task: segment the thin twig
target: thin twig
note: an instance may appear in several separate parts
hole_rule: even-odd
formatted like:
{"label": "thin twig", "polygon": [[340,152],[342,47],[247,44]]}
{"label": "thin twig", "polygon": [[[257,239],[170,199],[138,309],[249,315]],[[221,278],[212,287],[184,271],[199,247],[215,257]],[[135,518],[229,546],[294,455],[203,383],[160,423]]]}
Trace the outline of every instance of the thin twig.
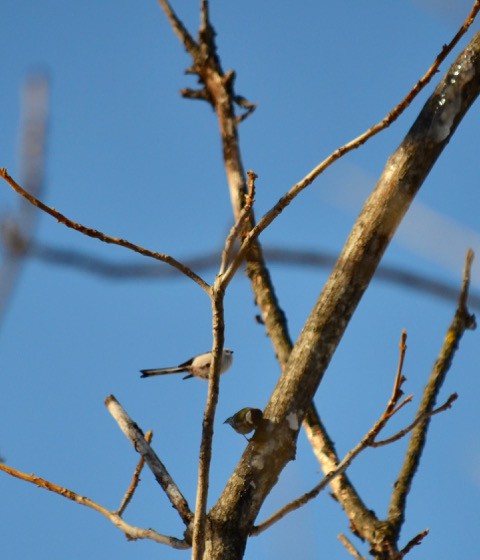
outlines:
{"label": "thin twig", "polygon": [[208,0],[201,0],[200,15],[201,22],[200,26],[200,30],[203,31],[210,27],[209,12]]}
{"label": "thin twig", "polygon": [[[479,94],[480,34],[477,34],[457,57],[426,103],[406,137],[389,159],[376,187],[363,208],[335,266],[307,320],[265,410],[265,419],[281,417],[291,410],[304,410],[317,389],[330,362],[332,356],[390,241],[407,210],[456,128]],[[446,90],[458,103],[454,121],[447,121],[448,127],[441,126],[442,100]],[[240,478],[247,481],[254,470],[249,463],[254,451],[250,444],[230,481]],[[283,465],[279,460],[263,456],[263,469],[270,469],[268,483],[273,480]],[[231,510],[236,506],[240,507],[240,498],[235,499],[226,495],[231,481],[215,507],[218,512],[229,497]],[[371,532],[372,548],[378,544],[375,527],[362,528],[362,533]],[[262,499],[271,489],[270,483],[260,488]],[[452,79],[453,72],[461,73],[464,80]],[[301,391],[292,391],[292,387],[301,387]],[[432,132],[432,122],[437,123]],[[257,494],[257,504],[262,502]]]}
{"label": "thin twig", "polygon": [[391,125],[406,109],[437,72],[440,65],[467,31],[473,22],[480,9],[480,0],[476,1],[470,13],[454,37],[448,44],[443,46],[441,51],[437,56],[434,62],[424,75],[408,93],[402,101],[396,106],[379,122],[357,137],[337,149],[319,164],[300,181],[295,184],[259,221],[244,241],[240,250],[232,265],[232,273],[238,268],[250,246],[258,237],[283,211],[292,201],[322,173],[336,161],[351,151],[359,147],[372,137]]}
{"label": "thin twig", "polygon": [[[145,463],[144,457],[142,456],[139,461],[133,475],[131,483],[124,496],[119,507],[115,512],[120,516],[122,516],[126,508],[130,502],[137,487],[140,481],[140,475],[142,470]],[[145,441],[150,444],[154,433],[150,430],[145,434]]]}
{"label": "thin twig", "polygon": [[193,514],[190,509],[187,502],[169,473],[166,468],[146,440],[144,435],[136,423],[134,423],[120,404],[112,394],[105,399],[105,404],[122,431],[132,444],[135,450],[142,456],[169,499],[173,506],[177,511],[184,523],[188,526],[192,520]]}
{"label": "thin twig", "polygon": [[408,542],[406,546],[400,551],[399,555],[399,559],[400,559],[404,558],[409,551],[414,547],[420,545],[423,540],[429,533],[429,529],[426,529],[418,534]]}
{"label": "thin twig", "polygon": [[248,171],[248,183],[247,181],[248,191],[245,197],[245,204],[236,223],[232,227],[226,240],[224,249],[222,253],[222,260],[219,272],[219,275],[223,275],[230,260],[231,253],[240,231],[242,230],[244,223],[249,216],[254,203],[255,191],[255,180],[258,176],[252,171]]}
{"label": "thin twig", "polygon": [[391,401],[398,401],[398,398],[394,398],[401,392],[401,386],[405,379],[402,374],[404,361],[407,348],[406,342],[407,338],[407,331],[403,328],[399,345],[399,360],[397,368],[397,372],[394,386]]}
{"label": "thin twig", "polygon": [[354,546],[347,537],[343,534],[338,534],[338,538],[342,543],[350,554],[357,560],[366,560],[356,549]]}
{"label": "thin twig", "polygon": [[395,414],[395,410],[399,410],[397,404],[402,395],[401,388],[404,378],[402,374],[402,370],[406,345],[405,346],[406,333],[404,329],[401,336],[400,353],[399,365],[396,372],[392,394],[380,418],[356,446],[349,451],[333,470],[326,474],[319,484],[318,484],[311,490],[298,498],[287,504],[266,520],[253,528],[251,532],[252,535],[257,535],[264,531],[284,517],[289,513],[298,509],[313,499],[337,476],[345,472],[355,458],[364,450],[371,445],[371,443],[384,427],[390,418]]}
{"label": "thin twig", "polygon": [[[474,256],[473,250],[469,250],[466,257],[462,287],[456,312],[445,338],[443,345],[423,393],[422,399],[417,412],[417,420],[413,428],[403,464],[394,487],[389,507],[388,520],[393,532],[394,537],[398,538],[405,516],[406,501],[425,445],[431,414],[434,409],[437,397],[452,362],[460,341],[465,331],[476,327],[475,317],[468,312],[467,303],[470,282],[471,268]],[[454,399],[453,394],[443,406],[448,407]]]}
{"label": "thin twig", "polygon": [[165,544],[176,549],[187,549],[191,546],[186,540],[182,540],[161,534],[152,529],[145,529],[133,526],[126,523],[117,512],[111,511],[92,500],[84,496],[82,496],[66,488],[57,485],[33,474],[27,474],[6,465],[0,463],[0,470],[1,470],[12,476],[34,484],[39,487],[58,494],[81,505],[88,507],[100,513],[110,521],[125,534],[129,540],[145,539],[149,539],[161,544]]}
{"label": "thin twig", "polygon": [[[396,374],[391,398],[380,418],[356,446],[346,454],[343,460],[339,462],[335,469],[326,474],[320,483],[311,490],[283,507],[265,521],[252,529],[251,535],[257,535],[270,527],[289,513],[298,509],[314,498],[336,477],[345,472],[355,458],[367,447],[376,447],[399,439],[411,431],[422,419],[417,419],[409,426],[388,440],[375,444],[375,439],[387,424],[388,420],[394,416],[411,397],[407,397],[400,405],[398,402],[402,395],[401,386],[405,380],[402,371],[406,349],[406,331],[403,330],[401,336],[399,361]],[[450,397],[444,405],[429,413],[429,417],[450,408],[457,395]]]}
{"label": "thin twig", "polygon": [[[226,169],[231,189],[231,194],[237,216],[241,209],[240,195],[244,190],[243,170],[237,144],[236,128],[232,127],[233,118],[231,109],[226,102],[222,104],[222,99],[225,99],[225,90],[220,87],[222,81],[223,73],[216,74],[210,65],[207,70],[211,73],[210,83],[211,87],[209,100],[214,105],[219,118],[225,157]],[[265,322],[268,334],[278,333],[271,324],[280,322],[285,335],[282,339],[287,343],[273,341],[283,367],[290,352],[291,346],[289,342],[284,320],[277,304],[273,306],[266,306],[259,301],[261,297],[267,303],[267,299],[261,290],[266,290],[269,296],[272,292],[271,285],[262,281],[260,289],[255,290],[257,300],[262,310],[263,318],[273,319]],[[259,275],[255,272],[256,258],[246,259],[253,264],[251,276],[254,284]],[[261,258],[260,248],[253,243],[251,244],[257,253],[252,256]],[[207,72],[202,75],[198,72],[200,77],[205,80],[205,88],[209,87]],[[238,254],[238,267],[243,257]],[[230,270],[233,276],[234,270]],[[245,250],[250,249],[249,245]],[[214,87],[218,88],[214,92]]]}
{"label": "thin twig", "polygon": [[265,531],[279,521],[288,514],[300,508],[319,495],[322,490],[336,477],[345,472],[352,462],[362,451],[368,447],[369,438],[371,437],[370,431],[365,438],[350,451],[349,451],[335,469],[326,474],[319,484],[318,484],[308,492],[296,499],[288,503],[267,519],[258,525],[252,528],[250,535],[255,536]]}
{"label": "thin twig", "polygon": [[452,406],[454,401],[458,399],[458,395],[454,392],[447,400],[443,405],[435,409],[430,412],[426,412],[415,419],[410,425],[396,433],[396,434],[384,440],[371,442],[370,445],[372,447],[379,447],[387,445],[392,443],[400,439],[406,435],[410,432],[421,422],[435,415],[448,409]]}
{"label": "thin twig", "polygon": [[168,19],[174,31],[184,46],[187,51],[192,57],[196,56],[198,49],[198,45],[180,20],[175,13],[167,0],[158,0]]}
{"label": "thin twig", "polygon": [[140,254],[144,256],[158,260],[168,264],[178,270],[198,284],[209,296],[210,294],[210,286],[199,276],[189,268],[172,257],[168,255],[148,250],[142,247],[120,238],[115,238],[94,229],[82,225],[71,220],[53,208],[49,207],[24,189],[8,174],[6,168],[0,169],[0,175],[16,192],[22,196],[32,204],[53,217],[66,226],[87,236],[98,239],[103,242],[124,247]]}

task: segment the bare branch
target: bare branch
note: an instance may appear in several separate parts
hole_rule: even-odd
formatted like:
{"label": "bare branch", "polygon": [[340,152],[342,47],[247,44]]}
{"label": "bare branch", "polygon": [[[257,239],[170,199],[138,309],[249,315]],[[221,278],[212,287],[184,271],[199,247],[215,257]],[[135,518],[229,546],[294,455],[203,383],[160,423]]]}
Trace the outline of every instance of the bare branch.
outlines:
{"label": "bare branch", "polygon": [[[396,434],[384,440],[371,442],[370,445],[372,447],[379,447],[387,445],[392,443],[400,439],[406,435],[410,432],[421,422],[435,415],[448,409],[452,406],[454,401],[458,399],[458,395],[454,392],[447,400],[443,405],[429,412],[417,417],[410,425],[396,433]],[[400,409],[396,408],[395,412]]]}
{"label": "bare branch", "polygon": [[[104,277],[119,281],[132,279],[139,280],[156,279],[154,280],[168,279],[177,274],[174,269],[153,263],[136,263],[125,261],[116,261],[99,257],[88,253],[72,249],[65,249],[33,240],[28,250],[28,256],[55,265],[75,268],[93,275]],[[430,277],[390,265],[379,265],[373,281],[379,280],[446,301],[458,302],[458,286]],[[307,267],[332,268],[336,261],[336,255],[323,251],[310,251],[302,249],[289,249],[284,247],[264,246],[263,253],[267,261],[286,265]],[[199,273],[216,268],[218,261],[218,248],[208,253],[180,259],[186,266]],[[12,232],[12,240],[6,231],[6,243],[15,252],[25,250],[24,241]],[[480,293],[471,291],[469,295],[470,308],[480,311]]]}
{"label": "bare branch", "polygon": [[[343,145],[332,153],[300,181],[293,186],[277,203],[270,211],[266,213],[251,232],[250,237],[252,241],[256,239],[260,233],[265,230],[277,216],[307,187],[322,173],[331,165],[346,154],[359,147],[372,137],[386,128],[400,116],[418,94],[429,82],[437,72],[440,65],[472,24],[480,8],[480,0],[476,0],[471,12],[457,33],[448,45],[444,45],[433,64],[402,101],[381,121],[356,138]],[[250,245],[250,239],[246,238],[242,250],[247,251]]]}
{"label": "bare branch", "polygon": [[398,401],[399,397],[402,394],[401,387],[406,378],[402,374],[404,361],[407,348],[406,342],[407,338],[407,331],[403,328],[399,345],[399,360],[397,368],[397,372],[394,386],[390,402],[395,403]]}
{"label": "bare branch", "polygon": [[59,486],[33,474],[26,474],[16,469],[12,468],[0,463],[0,469],[10,475],[60,495],[79,504],[90,508],[100,513],[110,521],[123,532],[129,540],[145,539],[149,539],[161,544],[164,544],[176,549],[186,549],[190,548],[190,544],[184,540],[179,539],[161,534],[152,529],[144,529],[127,524],[117,512],[111,511],[90,499],[80,495],[66,488]]}
{"label": "bare branch", "polygon": [[134,448],[144,459],[160,485],[163,489],[173,506],[177,511],[187,527],[192,520],[193,514],[190,509],[186,500],[163,464],[146,440],[142,431],[130,418],[113,395],[109,395],[105,400],[105,404],[122,431],[132,444]]}
{"label": "bare branch", "polygon": [[124,247],[140,254],[144,256],[158,260],[170,265],[194,281],[210,296],[210,286],[200,277],[189,268],[170,256],[146,249],[121,238],[115,238],[94,229],[82,225],[71,220],[53,208],[49,207],[34,196],[26,191],[8,174],[6,168],[0,169],[0,175],[15,191],[26,199],[32,204],[53,217],[66,226],[87,236],[98,239],[103,242]]}
{"label": "bare branch", "polygon": [[158,0],[168,19],[174,31],[180,40],[183,44],[188,53],[193,57],[197,55],[199,47],[181,21],[177,16],[171,7],[167,0]]}
{"label": "bare branch", "polygon": [[219,275],[223,275],[226,271],[235,242],[253,206],[255,194],[255,180],[258,176],[252,171],[248,171],[248,190],[246,197],[245,204],[241,212],[237,221],[231,229],[225,243],[225,247],[222,253],[222,260]]}
{"label": "bare branch", "polygon": [[[474,255],[472,250],[468,250],[466,260],[462,288],[456,313],[448,330],[441,350],[424,391],[422,399],[417,412],[418,421],[413,429],[408,448],[406,452],[404,462],[394,487],[389,507],[388,519],[394,535],[397,539],[404,520],[407,497],[425,445],[431,415],[434,410],[436,400],[447,373],[452,363],[454,356],[465,330],[476,328],[475,317],[468,312],[467,305],[471,267]],[[450,405],[454,399],[452,395],[441,409]]]}
{"label": "bare branch", "polygon": [[205,548],[205,529],[210,467],[212,454],[212,447],[215,412],[219,395],[219,383],[221,359],[224,343],[224,310],[223,305],[224,291],[218,276],[213,287],[212,309],[213,323],[213,343],[212,352],[214,358],[211,365],[206,406],[204,411],[202,437],[200,450],[197,492],[194,524],[192,560],[202,560]]}
{"label": "bare branch", "polygon": [[[139,461],[137,466],[134,472],[131,483],[125,494],[119,507],[115,512],[120,516],[122,516],[126,508],[130,502],[137,487],[140,481],[140,475],[144,465],[145,461],[144,457],[142,456]],[[145,441],[150,444],[154,433],[150,430],[145,434]]]}
{"label": "bare branch", "polygon": [[180,91],[181,96],[187,99],[202,100],[207,102],[211,105],[211,99],[208,94],[207,90],[205,88],[197,89],[185,88]]}
{"label": "bare branch", "polygon": [[[428,100],[403,142],[390,158],[374,191],[367,201],[319,298],[304,326],[264,412],[265,419],[271,422],[271,440],[276,442],[268,450],[260,448],[253,437],[217,503],[208,515],[214,526],[228,515],[230,524],[238,529],[236,535],[249,533],[253,521],[284,466],[295,455],[297,431],[289,428],[302,420],[323,377],[331,358],[393,235],[417,192],[460,122],[480,92],[480,34],[478,34],[460,54]],[[248,235],[243,245],[244,250],[259,231],[257,226]],[[249,508],[241,507],[246,494],[249,499]],[[445,103],[445,95],[450,99],[449,103]]]}
{"label": "bare branch", "polygon": [[235,95],[233,99],[236,104],[246,110],[243,114],[237,116],[237,123],[241,123],[253,113],[257,107],[257,104],[253,103],[249,101],[241,95]]}
{"label": "bare branch", "polygon": [[[343,508],[350,521],[350,528],[361,540],[373,540],[379,520],[371,508],[367,507],[345,472],[330,480],[330,488],[335,498]],[[309,440],[313,440],[312,447],[315,455],[320,464],[324,474],[334,471],[338,466],[340,462],[335,446],[315,409],[310,408],[305,418],[304,427]]]}
{"label": "bare branch", "polygon": [[[232,200],[237,213],[241,207],[241,201],[239,204],[239,195],[244,187],[243,170],[239,153],[236,129],[233,119],[232,99],[227,95],[233,91],[222,87],[223,81],[220,69],[213,68],[210,64],[208,71],[199,69],[198,72],[202,79],[219,119],[223,142],[227,174],[230,183]],[[268,273],[264,264],[259,244],[256,243],[248,247],[249,251],[245,251],[253,286],[256,279],[260,280],[254,288],[263,316],[267,329],[267,333],[272,336],[281,364],[285,364],[291,349],[291,344],[286,327],[286,322],[275,297]],[[238,255],[229,271],[232,277],[235,271],[241,264],[243,255]],[[308,417],[314,419],[316,411],[312,410]],[[227,276],[225,282],[230,281]],[[267,298],[274,301],[267,302]]]}
{"label": "bare branch", "polygon": [[[237,223],[244,205],[247,191],[244,168],[240,151],[238,135],[238,125],[240,120],[235,113],[235,104],[249,111],[252,105],[234,91],[234,72],[224,73],[217,55],[214,38],[215,33],[209,21],[206,4],[201,4],[201,23],[198,40],[201,44],[202,58],[195,52],[190,52],[193,63],[190,71],[196,73],[204,87],[203,99],[208,99],[217,114],[222,144],[226,175],[229,185],[235,219]],[[250,279],[257,303],[261,311],[267,333],[274,345],[279,360],[283,367],[287,361],[292,345],[287,329],[285,315],[279,305],[271,279],[263,257],[259,241],[254,241],[245,255],[247,266],[247,275]],[[254,215],[252,211],[244,224],[244,232],[250,231],[255,223]]]}
{"label": "bare branch", "polygon": [[344,534],[340,534],[339,533],[338,538],[342,543],[350,554],[357,560],[366,560],[355,548],[354,546]]}
{"label": "bare branch", "polygon": [[416,546],[420,545],[423,540],[429,533],[429,529],[426,529],[418,534],[412,539],[408,542],[406,546],[400,551],[399,558],[401,559],[405,557],[408,552]]}
{"label": "bare branch", "polygon": [[405,379],[402,374],[403,361],[406,350],[406,331],[403,330],[401,336],[399,362],[395,378],[392,394],[380,418],[355,447],[351,449],[339,463],[329,472],[324,477],[313,489],[284,506],[265,521],[252,529],[250,535],[257,535],[264,531],[284,517],[289,513],[298,509],[319,495],[322,490],[335,478],[344,473],[356,457],[371,444],[385,426],[389,420],[401,407],[397,406],[398,402],[402,395],[401,386]]}

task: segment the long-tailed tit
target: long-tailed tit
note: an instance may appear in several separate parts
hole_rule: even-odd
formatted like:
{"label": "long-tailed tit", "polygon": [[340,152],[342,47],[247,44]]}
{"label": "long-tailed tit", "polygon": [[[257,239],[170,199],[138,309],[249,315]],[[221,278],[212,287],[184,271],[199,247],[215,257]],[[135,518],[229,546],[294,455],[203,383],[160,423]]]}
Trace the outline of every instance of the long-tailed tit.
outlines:
{"label": "long-tailed tit", "polygon": [[[140,370],[142,374],[141,377],[144,378],[154,376],[186,372],[190,373],[182,379],[188,379],[193,377],[197,377],[203,379],[208,379],[212,360],[212,352],[206,352],[190,359],[176,367],[161,368],[153,369],[146,369]],[[233,351],[228,349],[223,349],[220,371],[220,375],[224,373],[229,369],[232,364],[233,358]]]}
{"label": "long-tailed tit", "polygon": [[232,416],[226,419],[224,423],[228,424],[238,433],[244,435],[251,432],[259,427],[263,422],[263,414],[261,410],[256,408],[246,407],[240,410]]}

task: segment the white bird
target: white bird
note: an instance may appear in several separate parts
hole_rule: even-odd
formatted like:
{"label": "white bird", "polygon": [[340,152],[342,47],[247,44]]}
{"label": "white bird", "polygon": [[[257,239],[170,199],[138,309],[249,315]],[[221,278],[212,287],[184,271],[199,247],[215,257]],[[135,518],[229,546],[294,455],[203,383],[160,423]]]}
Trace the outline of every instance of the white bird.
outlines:
{"label": "white bird", "polygon": [[[188,379],[193,377],[197,377],[203,379],[208,379],[210,371],[210,367],[212,360],[212,352],[211,351],[196,356],[182,363],[175,367],[160,368],[152,369],[146,369],[140,370],[142,374],[141,377],[144,378],[154,376],[186,372],[190,373],[182,379]],[[223,349],[220,371],[220,375],[224,373],[231,367],[233,360],[233,351],[229,349]]]}

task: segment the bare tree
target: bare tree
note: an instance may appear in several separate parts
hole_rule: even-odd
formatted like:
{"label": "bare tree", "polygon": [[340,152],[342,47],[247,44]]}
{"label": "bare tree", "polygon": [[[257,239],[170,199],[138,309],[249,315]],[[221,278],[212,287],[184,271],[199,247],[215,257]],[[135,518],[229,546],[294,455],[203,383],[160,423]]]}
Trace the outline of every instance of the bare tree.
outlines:
{"label": "bare tree", "polygon": [[[392,437],[379,438],[384,426],[412,397],[403,398],[403,364],[406,348],[406,332],[401,335],[399,362],[391,396],[377,422],[344,457],[340,458],[312,401],[332,357],[397,228],[424,181],[478,95],[480,86],[480,33],[469,42],[443,76],[402,142],[388,160],[383,172],[357,220],[344,247],[295,344],[292,340],[259,240],[261,233],[330,165],[390,125],[438,71],[440,65],[468,29],[480,9],[478,1],[454,38],[445,45],[429,70],[403,99],[382,121],[332,153],[279,199],[258,221],[254,217],[256,176],[254,170],[245,173],[237,129],[256,107],[235,90],[235,72],[222,70],[207,0],[201,1],[199,33],[195,40],[166,0],[159,1],[172,27],[191,58],[190,72],[198,77],[200,88],[182,90],[183,97],[210,103],[217,117],[235,222],[224,242],[220,267],[211,285],[192,267],[166,254],[153,251],[78,223],[41,201],[36,194],[28,191],[3,168],[0,175],[22,197],[69,228],[106,243],[117,245],[168,264],[190,279],[209,296],[212,310],[213,353],[203,423],[195,509],[191,509],[177,484],[151,446],[151,435],[146,436],[112,394],[105,399],[106,406],[142,459],[118,509],[112,510],[47,480],[1,464],[1,470],[100,512],[131,539],[145,538],[180,549],[192,547],[193,559],[242,559],[248,539],[270,528],[274,523],[317,496],[327,485],[344,510],[354,535],[368,542],[373,559],[401,559],[428,534],[424,529],[400,545],[400,533],[406,514],[406,500],[425,445],[431,417],[449,408],[456,398],[455,393],[437,407],[438,393],[465,330],[475,328],[475,320],[466,307],[474,252],[468,251],[457,309],[413,421]],[[217,502],[207,511],[214,418],[219,397],[221,357],[224,345],[224,297],[235,274],[244,265],[261,317],[282,371],[272,395],[241,458]],[[384,520],[376,515],[362,499],[344,471],[365,448],[389,444],[409,434],[410,441],[391,496],[388,514]],[[147,464],[185,525],[183,539],[126,524],[122,516],[137,487],[143,463]],[[258,512],[288,462],[295,458],[298,433],[302,426],[325,475],[320,483],[262,523],[257,521]],[[341,541],[355,558],[361,557],[350,540],[342,534]]]}

